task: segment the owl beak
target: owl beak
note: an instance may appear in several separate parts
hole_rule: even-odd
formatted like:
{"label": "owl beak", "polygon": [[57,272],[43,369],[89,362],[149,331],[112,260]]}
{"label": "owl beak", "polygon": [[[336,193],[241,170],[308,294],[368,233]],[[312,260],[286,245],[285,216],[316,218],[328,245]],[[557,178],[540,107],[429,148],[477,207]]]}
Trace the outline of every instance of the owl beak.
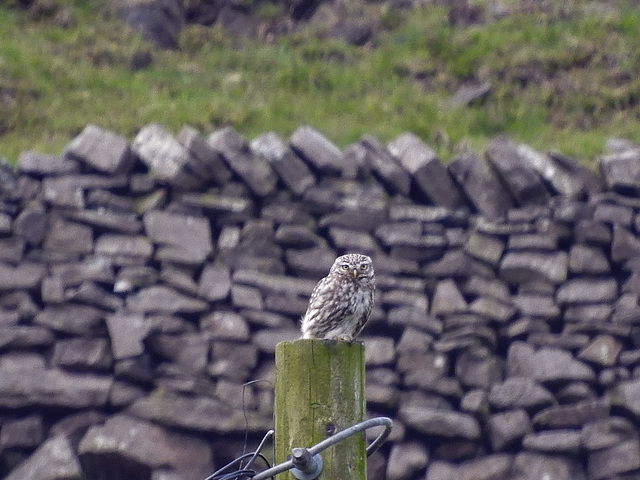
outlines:
{"label": "owl beak", "polygon": [[358,271],[359,270],[355,269],[354,268],[353,273],[354,278],[357,278],[358,276]]}

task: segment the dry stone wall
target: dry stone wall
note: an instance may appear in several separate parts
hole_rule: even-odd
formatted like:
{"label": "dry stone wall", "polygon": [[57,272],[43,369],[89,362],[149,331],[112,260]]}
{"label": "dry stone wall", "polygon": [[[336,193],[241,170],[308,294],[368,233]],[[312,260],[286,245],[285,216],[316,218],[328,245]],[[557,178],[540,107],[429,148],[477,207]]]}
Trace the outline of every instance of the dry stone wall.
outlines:
{"label": "dry stone wall", "polygon": [[298,322],[313,287],[337,255],[354,250],[373,256],[377,278],[377,302],[363,339],[366,347],[368,413],[393,417],[395,424],[389,443],[369,461],[370,479],[485,480],[595,480],[636,478],[640,469],[640,195],[640,147],[613,140],[596,173],[556,153],[546,154],[501,137],[493,140],[483,157],[469,152],[443,166],[432,149],[413,134],[403,134],[386,145],[369,135],[342,151],[313,128],[301,126],[287,141],[270,132],[248,142],[228,127],[205,138],[187,126],[175,137],[154,123],[143,128],[130,145],[124,137],[90,124],[59,156],[23,152],[16,169],[0,165],[0,476],[9,480],[116,479],[199,480],[242,452],[246,433],[250,449],[272,424],[274,349],[279,341],[298,338]]}

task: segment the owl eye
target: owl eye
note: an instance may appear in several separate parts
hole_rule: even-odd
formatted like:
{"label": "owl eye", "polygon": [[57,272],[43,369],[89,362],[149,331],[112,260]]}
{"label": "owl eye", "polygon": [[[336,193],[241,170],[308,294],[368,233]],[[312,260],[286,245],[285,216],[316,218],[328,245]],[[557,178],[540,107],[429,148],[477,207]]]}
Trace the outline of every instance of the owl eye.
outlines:
{"label": "owl eye", "polygon": [[360,270],[366,270],[368,269],[368,265],[366,264],[361,264],[360,268],[362,269]]}
{"label": "owl eye", "polygon": [[341,265],[341,268],[344,270],[348,270],[349,268],[350,267],[346,264],[342,264],[344,265]]}

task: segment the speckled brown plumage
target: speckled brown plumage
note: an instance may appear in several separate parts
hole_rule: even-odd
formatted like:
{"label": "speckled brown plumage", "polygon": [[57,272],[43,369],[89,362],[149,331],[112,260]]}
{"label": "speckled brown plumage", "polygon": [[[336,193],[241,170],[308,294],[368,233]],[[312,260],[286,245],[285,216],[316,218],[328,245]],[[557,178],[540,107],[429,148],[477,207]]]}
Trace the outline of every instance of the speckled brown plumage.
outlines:
{"label": "speckled brown plumage", "polygon": [[347,254],[337,258],[331,268],[328,275],[319,281],[310,298],[308,309],[302,319],[302,334],[305,339],[314,338],[353,341],[364,327],[369,317],[374,302],[375,278],[371,258],[361,254]]}

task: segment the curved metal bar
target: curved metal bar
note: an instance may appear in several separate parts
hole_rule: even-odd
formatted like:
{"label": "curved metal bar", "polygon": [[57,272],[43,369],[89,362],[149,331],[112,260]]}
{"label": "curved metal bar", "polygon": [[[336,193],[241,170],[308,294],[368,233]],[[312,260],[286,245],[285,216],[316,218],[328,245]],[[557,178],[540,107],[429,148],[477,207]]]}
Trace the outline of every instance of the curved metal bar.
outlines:
{"label": "curved metal bar", "polygon": [[327,448],[355,434],[376,426],[385,426],[385,430],[383,432],[366,450],[368,456],[377,450],[382,443],[388,436],[391,430],[393,422],[389,417],[378,417],[372,419],[366,420],[341,431],[308,449],[311,454],[314,455],[321,452]]}
{"label": "curved metal bar", "polygon": [[382,433],[378,435],[374,441],[366,448],[366,452],[367,456],[369,456],[379,449],[389,436],[391,432],[393,426],[393,422],[390,418],[386,417],[379,417],[370,420],[378,420],[378,422],[370,426],[383,426],[385,427]]}
{"label": "curved metal bar", "polygon": [[[307,449],[309,453],[313,456],[349,437],[355,434],[377,426],[385,426],[384,431],[365,449],[368,457],[378,449],[390,434],[393,423],[391,419],[387,417],[378,417],[366,420],[341,431],[330,437]],[[253,477],[253,480],[265,480],[278,474],[294,468],[292,460],[287,461],[261,472]]]}
{"label": "curved metal bar", "polygon": [[252,480],[265,480],[279,474],[291,469],[294,468],[293,462],[291,460],[287,460],[287,461],[270,468],[252,477]]}

